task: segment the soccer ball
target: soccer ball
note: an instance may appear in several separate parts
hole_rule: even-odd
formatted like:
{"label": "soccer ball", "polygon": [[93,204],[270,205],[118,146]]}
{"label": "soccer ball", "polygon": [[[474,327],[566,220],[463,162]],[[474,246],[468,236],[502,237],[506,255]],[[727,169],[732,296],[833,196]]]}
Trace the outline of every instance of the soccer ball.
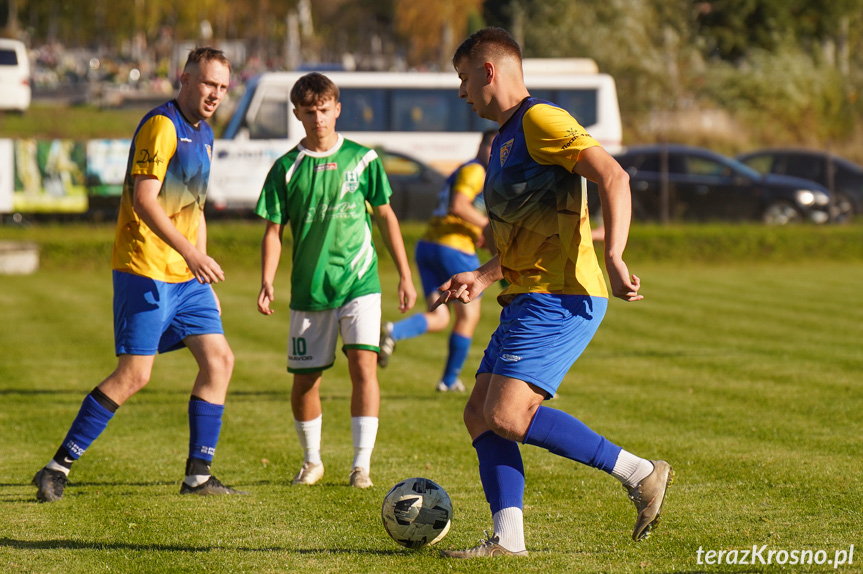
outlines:
{"label": "soccer ball", "polygon": [[413,549],[435,544],[444,538],[450,528],[453,511],[451,500],[445,490],[438,484],[428,479],[416,477],[400,481],[388,492],[384,499],[381,512],[384,527],[391,538],[401,545]]}

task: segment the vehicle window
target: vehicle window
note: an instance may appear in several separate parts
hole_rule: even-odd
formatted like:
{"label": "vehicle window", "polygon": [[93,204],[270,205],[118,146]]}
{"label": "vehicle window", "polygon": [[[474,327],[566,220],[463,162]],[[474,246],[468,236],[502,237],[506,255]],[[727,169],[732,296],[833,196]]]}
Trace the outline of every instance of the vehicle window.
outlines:
{"label": "vehicle window", "polygon": [[341,113],[337,122],[338,130],[343,131],[387,131],[386,92],[382,89],[358,88],[345,88],[340,90]]}
{"label": "vehicle window", "polygon": [[531,89],[530,92],[532,96],[554,102],[570,113],[582,126],[587,127],[591,126],[597,123],[597,90],[593,89],[574,89],[570,90],[558,89]]}
{"label": "vehicle window", "polygon": [[18,62],[16,50],[5,49],[0,49],[0,66],[17,66]]}
{"label": "vehicle window", "polygon": [[759,155],[747,159],[744,163],[750,167],[763,174],[770,173],[773,165],[773,157],[768,155]]}
{"label": "vehicle window", "polygon": [[342,111],[338,123],[339,131],[461,132],[468,131],[480,131],[498,126],[496,123],[478,118],[465,103],[458,98],[457,90],[447,89],[341,88]]}
{"label": "vehicle window", "polygon": [[790,176],[800,177],[805,179],[816,180],[825,179],[824,168],[824,161],[819,157],[813,157],[801,155],[788,156],[785,173]]}
{"label": "vehicle window", "polygon": [[[450,90],[397,89],[392,91],[392,107],[391,111],[392,127],[393,131],[442,131],[446,132],[463,131],[468,122],[468,107],[459,101],[457,92]],[[456,105],[461,103],[461,109]]]}
{"label": "vehicle window", "polygon": [[416,162],[403,157],[384,153],[379,153],[385,170],[388,176],[399,176],[406,177],[415,176],[419,174],[421,170],[421,166]]}
{"label": "vehicle window", "polygon": [[651,172],[660,172],[660,165],[659,156],[654,154],[650,154],[648,155],[639,156],[634,159],[631,165],[637,169],[637,170]]}
{"label": "vehicle window", "polygon": [[250,120],[248,126],[250,139],[283,139],[288,137],[287,129],[288,107],[287,95],[281,90],[270,89],[264,92],[261,104],[254,118]]}
{"label": "vehicle window", "polygon": [[709,158],[694,156],[686,156],[685,161],[685,172],[694,175],[720,177],[726,177],[730,175],[730,168],[721,163],[715,161]]}

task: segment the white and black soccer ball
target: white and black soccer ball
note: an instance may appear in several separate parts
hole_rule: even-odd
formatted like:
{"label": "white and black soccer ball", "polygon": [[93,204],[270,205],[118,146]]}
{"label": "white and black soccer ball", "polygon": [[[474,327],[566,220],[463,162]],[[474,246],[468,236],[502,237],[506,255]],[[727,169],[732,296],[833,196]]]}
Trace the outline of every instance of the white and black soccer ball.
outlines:
{"label": "white and black soccer ball", "polygon": [[441,541],[450,529],[453,512],[452,504],[448,494],[440,485],[428,479],[416,477],[400,481],[385,496],[381,511],[384,526],[389,536],[402,546],[415,549]]}

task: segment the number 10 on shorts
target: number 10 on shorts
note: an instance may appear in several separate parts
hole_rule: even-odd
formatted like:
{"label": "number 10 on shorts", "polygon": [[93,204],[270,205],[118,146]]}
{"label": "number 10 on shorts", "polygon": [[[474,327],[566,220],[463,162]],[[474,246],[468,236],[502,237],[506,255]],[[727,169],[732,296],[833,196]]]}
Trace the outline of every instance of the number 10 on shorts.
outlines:
{"label": "number 10 on shorts", "polygon": [[307,350],[307,346],[306,341],[304,337],[291,337],[291,355],[296,356],[302,356],[306,354]]}

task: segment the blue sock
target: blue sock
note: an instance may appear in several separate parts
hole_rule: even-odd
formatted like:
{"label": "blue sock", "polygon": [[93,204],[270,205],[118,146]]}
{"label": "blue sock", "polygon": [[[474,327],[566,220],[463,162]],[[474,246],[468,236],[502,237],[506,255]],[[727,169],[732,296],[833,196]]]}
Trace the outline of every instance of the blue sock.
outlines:
{"label": "blue sock", "polygon": [[190,430],[189,457],[201,459],[207,462],[212,462],[222,423],[221,419],[225,406],[210,403],[200,399],[194,398],[189,401],[188,409]]}
{"label": "blue sock", "polygon": [[487,431],[474,440],[473,445],[478,455],[480,477],[487,500],[493,514],[504,508],[516,507],[523,510],[523,496],[525,484],[524,470],[519,448],[517,443],[503,438],[491,431]]}
{"label": "blue sock", "polygon": [[540,406],[537,411],[524,439],[524,443],[545,448],[553,453],[604,471],[611,474],[621,449],[569,414],[549,407]]}
{"label": "blue sock", "polygon": [[102,433],[113,416],[113,413],[98,403],[94,397],[88,394],[84,400],[78,414],[72,424],[63,442],[63,447],[71,459],[76,460],[80,457],[98,436]]}
{"label": "blue sock", "polygon": [[428,328],[428,322],[423,314],[419,313],[398,322],[394,324],[392,333],[393,339],[397,341],[417,337],[427,332]]}
{"label": "blue sock", "polygon": [[472,338],[467,337],[454,333],[450,334],[448,348],[448,356],[442,380],[448,386],[452,386],[456,381],[461,371],[466,360],[471,346]]}

